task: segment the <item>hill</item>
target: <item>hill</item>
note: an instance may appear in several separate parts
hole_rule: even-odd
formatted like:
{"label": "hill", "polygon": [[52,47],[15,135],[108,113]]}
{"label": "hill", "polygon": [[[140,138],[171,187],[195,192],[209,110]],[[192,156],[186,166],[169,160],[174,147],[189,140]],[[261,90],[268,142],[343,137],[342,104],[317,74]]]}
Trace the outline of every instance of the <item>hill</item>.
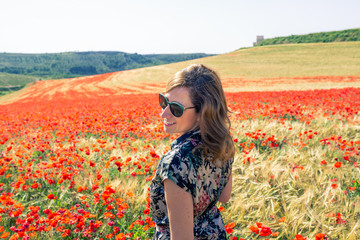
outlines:
{"label": "hill", "polygon": [[182,62],[144,68],[70,79],[39,81],[31,86],[9,95],[0,98],[0,102],[7,103],[22,100],[34,100],[41,101],[54,98],[55,96],[65,98],[73,98],[80,95],[86,97],[97,95],[103,96],[108,95],[118,95],[130,93],[151,93],[163,91],[167,81],[176,72],[192,63],[202,63],[218,71],[226,92],[253,91],[284,90],[322,89],[350,87],[360,87],[360,42],[336,42],[332,43],[300,44],[275,45],[241,49],[230,53]]}
{"label": "hill", "polygon": [[335,42],[356,41],[360,41],[360,27],[355,29],[351,29],[339,31],[324,32],[307,34],[303,35],[294,35],[283,37],[278,37],[264,40],[257,44],[257,46],[273,45],[278,44],[302,43]]}
{"label": "hill", "polygon": [[17,74],[1,73],[0,74],[0,96],[7,93],[21,89],[30,83],[38,80],[39,78],[35,76],[30,76]]}
{"label": "hill", "polygon": [[189,60],[213,55],[209,54],[200,53],[188,54],[156,54],[142,55],[135,53],[133,54],[121,52],[68,52],[66,53],[38,54],[0,53],[0,91],[9,91],[21,88],[31,81],[43,79],[56,79],[78,77],[132,69]]}

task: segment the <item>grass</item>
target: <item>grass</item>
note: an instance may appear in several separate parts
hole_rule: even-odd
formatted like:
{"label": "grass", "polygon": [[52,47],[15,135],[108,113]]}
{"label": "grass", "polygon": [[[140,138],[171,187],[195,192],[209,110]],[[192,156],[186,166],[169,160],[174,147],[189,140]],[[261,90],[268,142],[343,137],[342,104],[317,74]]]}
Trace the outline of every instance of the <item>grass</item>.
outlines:
{"label": "grass", "polygon": [[358,67],[360,63],[360,54],[358,50],[360,46],[360,42],[349,42],[345,43],[331,43],[299,44],[274,45],[244,49],[240,49],[234,52],[209,59],[209,65],[213,65],[217,67],[223,77],[241,77],[253,79],[264,78],[284,77],[307,76],[315,76],[324,75],[337,76],[360,75],[360,71]]}
{"label": "grass", "polygon": [[[240,154],[236,155],[234,170],[234,186],[232,199],[225,214],[225,222],[235,222],[237,228],[234,232],[234,236],[242,236],[248,239],[254,239],[247,229],[258,221],[280,233],[277,239],[293,239],[296,233],[314,239],[317,232],[324,232],[331,236],[338,236],[333,239],[358,239],[358,235],[360,220],[360,195],[352,196],[348,188],[355,184],[350,180],[360,180],[360,173],[359,168],[355,168],[350,164],[343,165],[343,169],[335,169],[333,166],[336,161],[343,158],[343,152],[335,146],[331,147],[320,144],[320,140],[332,136],[342,136],[347,139],[360,139],[360,133],[356,125],[331,122],[325,118],[320,118],[308,124],[299,122],[270,122],[266,119],[254,119],[242,122],[242,128],[237,124],[234,128],[239,133],[234,135],[240,139],[244,132],[253,132],[258,130],[269,135],[274,135],[278,139],[286,139],[286,144],[279,148],[269,148],[262,151],[259,147],[253,148],[248,154],[242,153],[243,148],[238,148]],[[318,132],[313,138],[304,140],[306,146],[299,144],[299,134],[310,130]],[[347,223],[337,223],[335,214],[341,213]],[[331,188],[333,183],[339,184],[336,189]],[[328,164],[321,164],[321,160],[326,160]],[[282,217],[286,221],[279,222]]]}
{"label": "grass", "polygon": [[0,86],[3,87],[9,87],[21,85],[25,85],[38,79],[38,77],[23,75],[13,74],[5,73],[1,73],[0,71]]}

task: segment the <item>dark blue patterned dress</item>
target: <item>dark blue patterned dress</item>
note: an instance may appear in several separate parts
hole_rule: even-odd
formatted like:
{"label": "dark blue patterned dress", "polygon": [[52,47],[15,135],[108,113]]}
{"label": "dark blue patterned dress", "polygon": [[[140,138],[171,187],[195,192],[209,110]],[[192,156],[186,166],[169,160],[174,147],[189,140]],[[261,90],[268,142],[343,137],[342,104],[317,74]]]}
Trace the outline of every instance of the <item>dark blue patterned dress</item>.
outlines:
{"label": "dark blue patterned dress", "polygon": [[191,194],[193,199],[194,219],[194,239],[218,239],[216,240],[226,239],[226,234],[224,224],[220,213],[216,204],[228,180],[230,173],[233,159],[229,160],[221,167],[217,167],[211,162],[206,160],[202,160],[200,149],[195,150],[193,155],[193,150],[197,145],[201,144],[201,138],[200,129],[186,133],[180,137],[171,144],[171,150],[162,157],[160,161],[150,187],[150,208],[153,219],[156,224],[156,228],[153,239],[170,239],[169,219],[167,213],[167,208],[165,199],[163,182],[166,178],[171,180],[180,187]]}

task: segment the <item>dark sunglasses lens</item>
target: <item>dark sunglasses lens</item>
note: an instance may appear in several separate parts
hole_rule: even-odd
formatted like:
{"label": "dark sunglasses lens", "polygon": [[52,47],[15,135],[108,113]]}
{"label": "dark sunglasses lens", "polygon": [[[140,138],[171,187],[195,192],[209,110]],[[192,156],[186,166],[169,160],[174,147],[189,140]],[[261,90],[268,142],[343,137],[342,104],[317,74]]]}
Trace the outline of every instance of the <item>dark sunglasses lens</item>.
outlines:
{"label": "dark sunglasses lens", "polygon": [[176,117],[181,117],[183,113],[183,109],[180,105],[172,103],[170,106],[171,113]]}
{"label": "dark sunglasses lens", "polygon": [[165,109],[166,108],[168,104],[166,98],[162,95],[160,93],[159,98],[159,102],[162,109]]}

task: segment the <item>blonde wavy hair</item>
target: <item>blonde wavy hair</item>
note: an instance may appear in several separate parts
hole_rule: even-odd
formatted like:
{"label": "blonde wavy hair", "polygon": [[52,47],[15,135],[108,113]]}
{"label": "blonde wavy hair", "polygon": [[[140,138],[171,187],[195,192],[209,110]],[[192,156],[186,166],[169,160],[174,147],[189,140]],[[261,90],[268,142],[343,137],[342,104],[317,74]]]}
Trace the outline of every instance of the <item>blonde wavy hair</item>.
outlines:
{"label": "blonde wavy hair", "polygon": [[192,64],[184,69],[176,73],[172,79],[168,83],[166,89],[166,93],[177,87],[187,87],[190,91],[190,97],[197,113],[200,113],[200,120],[199,125],[203,144],[198,147],[203,149],[203,157],[208,160],[215,163],[222,163],[233,158],[235,153],[235,147],[230,132],[231,123],[228,114],[229,113],[223,88],[219,77],[216,72],[201,64]]}

